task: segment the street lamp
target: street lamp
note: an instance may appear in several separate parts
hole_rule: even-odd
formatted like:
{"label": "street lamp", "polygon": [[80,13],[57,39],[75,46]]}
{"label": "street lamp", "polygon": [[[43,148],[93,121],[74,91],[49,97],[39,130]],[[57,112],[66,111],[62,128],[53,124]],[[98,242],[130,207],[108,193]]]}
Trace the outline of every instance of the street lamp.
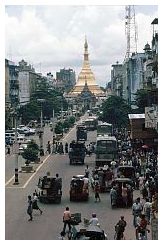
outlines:
{"label": "street lamp", "polygon": [[43,140],[43,131],[44,133],[43,128],[43,118],[42,105],[44,101],[45,103],[45,99],[37,99],[37,101],[41,103],[41,108],[40,123],[41,123],[39,132],[40,146],[40,156],[44,156]]}

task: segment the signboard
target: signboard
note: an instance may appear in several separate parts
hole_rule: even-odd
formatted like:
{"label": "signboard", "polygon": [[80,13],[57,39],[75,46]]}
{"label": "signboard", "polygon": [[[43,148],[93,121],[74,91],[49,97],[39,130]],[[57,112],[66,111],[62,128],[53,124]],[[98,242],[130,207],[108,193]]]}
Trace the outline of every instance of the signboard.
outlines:
{"label": "signboard", "polygon": [[145,128],[153,128],[157,129],[158,117],[157,107],[145,107]]}

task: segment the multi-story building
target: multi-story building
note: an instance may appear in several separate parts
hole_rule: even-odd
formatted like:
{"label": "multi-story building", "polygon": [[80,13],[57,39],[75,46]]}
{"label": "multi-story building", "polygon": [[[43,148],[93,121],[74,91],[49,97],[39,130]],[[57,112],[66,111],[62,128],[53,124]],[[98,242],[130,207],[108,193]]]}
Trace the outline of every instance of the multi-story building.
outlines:
{"label": "multi-story building", "polygon": [[57,88],[61,88],[63,90],[67,92],[71,90],[74,86],[76,81],[76,76],[74,71],[72,70],[74,69],[67,69],[63,68],[62,70],[61,68],[59,72],[56,72],[56,86]]}
{"label": "multi-story building", "polygon": [[124,71],[125,69],[123,80],[123,98],[131,105],[134,103],[135,99],[135,94],[137,91],[138,90],[143,88],[143,72],[144,66],[143,61],[144,63],[145,54],[143,53],[133,53],[131,57],[127,60],[124,63]]}
{"label": "multi-story building", "polygon": [[18,73],[18,68],[15,64],[15,63],[6,59],[5,60],[5,106],[7,107],[11,107],[11,108],[15,106],[19,101],[19,90]]}
{"label": "multi-story building", "polygon": [[157,28],[158,22],[158,18],[156,18],[152,21],[153,29],[153,33],[151,49],[148,46],[148,51],[150,50],[150,55],[147,56],[145,61],[144,64],[144,87],[148,92],[149,96],[148,97],[148,107],[145,108],[145,127],[148,128],[153,128],[157,130],[158,130],[158,32]]}
{"label": "multi-story building", "polygon": [[19,82],[19,101],[21,105],[24,105],[30,102],[30,98],[32,94],[35,90],[38,79],[40,79],[41,75],[35,72],[34,68],[31,67],[31,65],[29,65],[23,60],[19,62],[19,67],[18,65],[19,70],[19,74],[18,78]]}
{"label": "multi-story building", "polygon": [[123,64],[119,64],[117,60],[117,63],[112,65],[111,76],[111,88],[112,94],[118,96],[122,97],[123,93],[123,85],[124,69]]}

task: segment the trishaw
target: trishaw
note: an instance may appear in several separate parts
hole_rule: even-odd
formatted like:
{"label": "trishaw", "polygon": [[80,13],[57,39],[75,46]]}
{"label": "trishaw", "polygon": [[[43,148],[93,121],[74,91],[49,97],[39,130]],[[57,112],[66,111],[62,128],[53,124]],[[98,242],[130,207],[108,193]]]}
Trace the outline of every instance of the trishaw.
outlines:
{"label": "trishaw", "polygon": [[73,177],[70,184],[70,201],[87,201],[89,197],[89,189],[88,184],[85,184],[84,181],[84,177],[85,179],[84,175],[75,175],[77,176],[73,176]]}
{"label": "trishaw", "polygon": [[40,177],[38,183],[38,192],[37,190],[39,200],[40,202],[45,203],[53,202],[54,203],[59,203],[61,202],[62,192],[62,179],[60,178],[56,179],[56,177],[48,176],[42,176],[44,177]]}
{"label": "trishaw", "polygon": [[[128,207],[132,206],[133,202],[133,195],[132,180],[128,178],[117,178],[112,181],[112,187],[113,185],[115,189],[117,194],[116,195],[116,199],[114,203],[114,208],[115,206],[118,207],[124,207],[125,205],[125,204],[122,197],[122,187],[125,185],[127,188],[127,205]],[[111,205],[113,208],[113,201],[111,196]]]}

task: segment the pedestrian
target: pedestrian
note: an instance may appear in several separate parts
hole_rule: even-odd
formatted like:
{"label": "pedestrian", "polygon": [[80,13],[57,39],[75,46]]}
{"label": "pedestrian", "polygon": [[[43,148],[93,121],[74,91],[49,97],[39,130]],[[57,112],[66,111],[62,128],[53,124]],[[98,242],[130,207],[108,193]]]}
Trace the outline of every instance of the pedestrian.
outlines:
{"label": "pedestrian", "polygon": [[152,204],[149,200],[149,198],[146,198],[146,202],[144,204],[144,208],[143,206],[145,216],[148,222],[149,225],[150,223],[150,219],[152,208]]}
{"label": "pedestrian", "polygon": [[43,212],[39,207],[38,204],[38,198],[36,193],[33,193],[32,207],[33,210],[39,210],[40,212],[41,215]]}
{"label": "pedestrian", "polygon": [[122,187],[122,197],[123,203],[125,206],[126,208],[128,204],[128,198],[127,194],[128,190],[126,185],[125,183]]}
{"label": "pedestrian", "polygon": [[89,221],[89,223],[90,225],[99,226],[99,222],[98,217],[97,219],[95,212],[94,214],[93,212],[92,217]]}
{"label": "pedestrian", "polygon": [[59,174],[57,172],[56,174],[56,180],[60,179],[59,178]]}
{"label": "pedestrian", "polygon": [[7,146],[7,154],[10,155],[10,146]]}
{"label": "pedestrian", "polygon": [[63,234],[65,234],[66,227],[68,224],[69,230],[70,233],[71,231],[71,222],[70,224],[71,220],[71,214],[69,208],[70,207],[66,207],[66,209],[63,214],[63,221],[64,225],[63,230]]}
{"label": "pedestrian", "polygon": [[111,201],[111,205],[112,207],[117,206],[117,202],[118,194],[116,188],[116,186],[114,186],[111,188],[110,195]]}
{"label": "pedestrian", "polygon": [[32,199],[30,195],[28,195],[28,204],[27,213],[30,217],[31,218],[27,221],[32,221],[33,220],[32,211],[33,213],[32,204]]}
{"label": "pedestrian", "polygon": [[85,177],[88,178],[89,178],[89,174],[90,172],[88,166],[89,165],[86,165],[85,172]]}
{"label": "pedestrian", "polygon": [[99,193],[100,191],[100,186],[97,181],[94,188],[95,194],[95,201],[96,203],[98,198],[99,202],[101,201]]}
{"label": "pedestrian", "polygon": [[118,221],[115,227],[116,233],[116,240],[120,240],[124,239],[124,234],[123,234],[125,230],[125,228],[127,224],[128,223],[124,220],[124,216],[121,216],[120,220]]}
{"label": "pedestrian", "polygon": [[48,141],[47,146],[47,151],[46,152],[50,154],[51,152],[51,148],[50,141]]}
{"label": "pedestrian", "polygon": [[134,217],[133,220],[133,224],[135,228],[137,225],[137,220],[139,216],[140,216],[143,209],[143,207],[141,203],[140,202],[140,198],[138,197],[135,201],[132,206],[132,213]]}
{"label": "pedestrian", "polygon": [[68,153],[68,143],[66,141],[65,146],[65,153]]}

